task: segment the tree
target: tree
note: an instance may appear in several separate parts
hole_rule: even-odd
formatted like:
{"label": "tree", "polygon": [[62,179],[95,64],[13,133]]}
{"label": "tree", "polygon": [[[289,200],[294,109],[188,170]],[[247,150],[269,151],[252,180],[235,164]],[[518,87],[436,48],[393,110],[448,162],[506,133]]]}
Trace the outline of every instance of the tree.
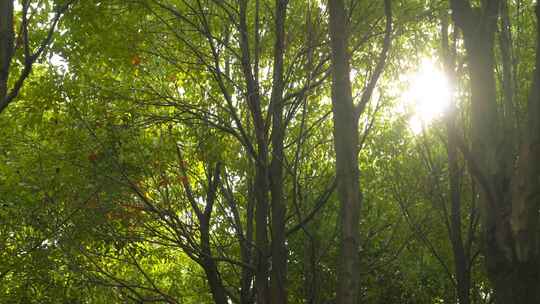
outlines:
{"label": "tree", "polygon": [[468,159],[469,169],[473,174],[480,188],[481,212],[483,220],[483,230],[487,271],[493,286],[497,303],[535,303],[539,301],[540,295],[538,287],[539,269],[538,265],[539,257],[536,245],[538,238],[537,224],[538,220],[538,197],[534,194],[537,188],[538,172],[536,145],[538,141],[538,58],[536,62],[528,105],[528,117],[522,145],[519,149],[519,155],[514,155],[513,137],[512,120],[514,114],[507,104],[500,108],[497,102],[497,91],[494,73],[496,61],[494,50],[494,39],[502,1],[482,1],[482,6],[474,7],[469,1],[459,0],[451,0],[454,22],[462,30],[469,67],[471,83],[471,134],[472,145],[470,155],[467,147],[462,145],[462,151]]}
{"label": "tree", "polygon": [[[448,303],[534,302],[538,254],[535,245],[537,154],[538,80],[531,79],[537,31],[529,1],[384,1],[188,0],[72,1],[3,1],[1,42],[2,70],[5,95],[16,92],[0,122],[0,302],[13,303],[235,303]],[[447,73],[456,92],[446,112],[425,122],[421,133],[411,132],[411,114],[420,110],[405,93],[420,61],[428,60]],[[460,3],[473,17],[459,24]],[[46,45],[31,65],[26,65],[42,44]],[[453,24],[447,21],[448,3],[453,7]],[[54,24],[58,9],[69,6]],[[418,94],[432,92],[426,83]],[[530,99],[524,88],[530,86]]]}
{"label": "tree", "polygon": [[[69,8],[77,0],[70,0],[63,3],[57,3],[52,19],[46,29],[45,37],[37,44],[29,39],[33,33],[29,31],[30,26],[39,27],[40,25],[32,17],[36,12],[31,6],[33,1],[27,0],[22,1],[22,8],[20,24],[20,29],[16,36],[15,30],[16,24],[14,21],[14,6],[15,0],[5,0],[0,5],[0,114],[18,95],[26,79],[31,73],[33,65],[42,55],[51,44],[59,21]],[[22,54],[21,62],[23,63],[20,72],[16,71],[18,67],[13,68],[14,62],[14,58],[19,50]],[[11,76],[14,80],[11,85],[9,81]],[[37,46],[32,49],[35,44]]]}
{"label": "tree", "polygon": [[358,228],[362,196],[360,191],[358,161],[359,139],[358,120],[370,99],[374,88],[379,77],[383,70],[390,45],[390,37],[392,29],[392,21],[390,1],[385,1],[385,11],[387,20],[386,31],[382,51],[372,76],[368,83],[359,103],[355,106],[353,99],[350,78],[349,44],[348,40],[349,30],[347,25],[348,19],[344,1],[338,0],[330,0],[328,4],[329,12],[329,32],[331,41],[332,57],[332,97],[334,129],[334,142],[336,157],[336,174],[338,186],[337,190],[340,203],[340,215],[339,219],[340,233],[340,249],[338,267],[337,302],[341,304],[351,303],[357,303],[359,280],[358,272],[359,264],[358,258],[359,232]]}

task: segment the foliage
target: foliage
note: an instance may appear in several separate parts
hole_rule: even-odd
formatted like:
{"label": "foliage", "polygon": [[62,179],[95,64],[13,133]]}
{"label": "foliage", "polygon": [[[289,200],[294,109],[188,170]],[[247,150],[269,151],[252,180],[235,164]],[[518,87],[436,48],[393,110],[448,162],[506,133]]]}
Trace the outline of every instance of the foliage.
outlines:
{"label": "foliage", "polygon": [[[252,303],[258,249],[255,245],[256,176],[259,159],[256,119],[248,101],[249,86],[243,61],[240,3],[247,3],[248,50],[267,129],[266,139],[270,164],[275,146],[271,142],[272,102],[275,30],[275,1],[96,0],[75,2],[62,17],[50,46],[36,62],[16,99],[0,116],[0,303],[213,303],[216,293],[209,279],[214,269],[230,303]],[[446,117],[439,117],[419,134],[411,133],[408,124],[411,113],[402,106],[403,77],[423,58],[441,58],[440,20],[448,9],[445,1],[393,1],[394,28],[389,59],[372,99],[360,118],[360,183],[363,194],[359,256],[360,297],[363,303],[457,303],[455,261],[449,225],[451,204]],[[331,68],[326,3],[321,1],[288,1],[284,57],[284,120],[283,199],[286,205],[287,295],[291,303],[328,303],[334,299],[337,282],[338,224],[339,203],[335,191],[334,138],[330,97]],[[382,1],[348,1],[353,89],[360,95],[373,72],[384,36],[384,13]],[[509,1],[514,58],[514,83],[517,125],[524,134],[528,94],[534,62],[535,29],[531,1]],[[485,272],[478,214],[476,183],[470,173],[464,156],[459,156],[462,234],[469,242],[472,303],[489,303],[493,290]],[[455,39],[458,76],[454,82],[459,124],[464,140],[470,140],[469,81],[461,37]],[[41,41],[57,1],[29,1],[35,4],[30,41]],[[24,66],[21,50],[17,51],[11,72],[15,80]],[[503,92],[502,63],[496,65],[498,90]],[[15,27],[22,22],[21,12],[15,14]],[[495,55],[500,63],[503,53],[498,45]]]}

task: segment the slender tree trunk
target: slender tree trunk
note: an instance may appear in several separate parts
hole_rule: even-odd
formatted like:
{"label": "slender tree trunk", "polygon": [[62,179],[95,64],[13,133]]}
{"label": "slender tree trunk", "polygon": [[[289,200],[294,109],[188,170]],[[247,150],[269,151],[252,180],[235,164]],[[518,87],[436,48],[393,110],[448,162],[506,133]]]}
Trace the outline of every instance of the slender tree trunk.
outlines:
{"label": "slender tree trunk", "polygon": [[[269,187],[268,145],[267,140],[268,136],[261,108],[260,93],[256,76],[252,68],[249,41],[247,19],[247,0],[240,0],[239,10],[240,16],[239,28],[240,36],[240,45],[242,56],[242,68],[247,87],[246,96],[249,110],[253,120],[257,149],[255,163],[255,177],[254,188],[256,205],[255,212],[255,242],[257,254],[255,276],[255,280],[256,300],[257,304],[268,304],[270,295],[269,286],[269,249],[268,243]],[[254,55],[256,63],[258,61],[258,52]],[[259,47],[255,47],[256,53]],[[259,73],[256,69],[255,73]]]}
{"label": "slender tree trunk", "polygon": [[[516,121],[515,117],[516,115],[514,103],[513,99],[514,99],[515,84],[514,75],[514,58],[512,48],[512,39],[510,19],[507,0],[501,0],[501,19],[499,42],[501,51],[502,67],[502,81],[503,97],[505,128],[505,141],[510,148],[504,150],[510,155],[504,158],[511,159],[514,152],[514,148],[517,142]],[[511,163],[509,163],[507,169],[511,171]]]}
{"label": "slender tree trunk", "polygon": [[[455,105],[455,100],[451,97],[450,104],[450,108],[446,118],[446,126],[448,141],[447,149],[449,173],[449,182],[451,209],[449,234],[451,242],[454,259],[454,272],[456,277],[457,287],[457,294],[460,304],[470,304],[470,267],[468,264],[468,255],[465,250],[462,235],[461,206],[461,200],[460,177],[458,161],[458,147],[456,129],[456,119],[457,109]],[[444,66],[451,83],[454,83],[454,59],[451,53],[449,44],[448,21],[448,17],[446,13],[442,17],[442,42]]]}
{"label": "slender tree trunk", "polygon": [[271,294],[270,298],[272,304],[287,304],[287,288],[286,284],[287,276],[287,250],[285,242],[286,234],[286,206],[283,194],[283,170],[285,126],[283,120],[283,91],[284,87],[283,80],[283,59],[285,48],[285,24],[287,5],[288,0],[276,0],[275,17],[275,30],[276,38],[274,47],[273,84],[271,97],[272,113],[272,158],[270,167],[270,171],[272,223],[272,244],[271,248],[272,258],[271,280],[270,284]]}
{"label": "slender tree trunk", "polygon": [[256,167],[256,173],[254,186],[256,203],[255,214],[255,243],[257,252],[255,278],[256,299],[257,304],[265,304],[269,303],[269,286],[268,282],[269,274],[269,268],[268,231],[267,233],[269,208],[268,203],[268,188],[269,188],[267,164],[267,150],[266,143],[259,143],[258,156]]}
{"label": "slender tree trunk", "polygon": [[[178,146],[177,151],[182,173],[184,178],[183,185],[187,199],[191,206],[192,210],[197,217],[200,235],[199,247],[196,260],[205,272],[208,283],[213,299],[216,304],[228,304],[228,299],[224,285],[220,277],[218,266],[212,253],[210,238],[210,226],[214,204],[215,204],[217,192],[220,184],[221,164],[217,163],[213,169],[213,172],[209,171],[207,177],[206,204],[203,210],[200,206],[194,195],[187,177],[186,169],[183,164],[182,154]],[[210,165],[207,170],[212,170]]]}
{"label": "slender tree trunk", "polygon": [[13,2],[13,0],[2,0],[0,3],[0,113],[4,106],[3,106],[5,98],[6,99],[10,65],[12,57],[14,46]]}
{"label": "slender tree trunk", "polygon": [[201,243],[201,259],[203,268],[205,272],[213,299],[216,304],[228,304],[228,301],[226,293],[218,271],[217,265],[212,255],[210,244],[210,239],[209,218],[201,218],[200,228],[201,238],[200,245]]}
{"label": "slender tree trunk", "polygon": [[359,272],[359,258],[358,254],[359,236],[359,217],[362,198],[360,189],[359,178],[358,158],[357,154],[359,133],[358,128],[358,119],[356,115],[352,96],[351,83],[349,78],[350,70],[348,47],[348,40],[347,17],[343,0],[328,0],[330,34],[332,54],[332,102],[334,130],[334,144],[336,156],[336,173],[338,185],[338,196],[340,203],[339,224],[340,224],[337,280],[337,304],[356,304],[358,300]]}
{"label": "slender tree trunk", "polygon": [[318,263],[321,249],[321,241],[319,229],[320,221],[315,220],[307,225],[306,226],[306,239],[304,243],[304,303],[311,304],[321,304],[321,275]]}
{"label": "slender tree trunk", "polygon": [[460,176],[457,155],[457,142],[454,125],[455,121],[453,114],[448,120],[447,124],[448,146],[448,157],[451,207],[450,232],[450,236],[454,258],[454,268],[457,284],[458,299],[460,304],[470,304],[470,266],[468,262],[468,256],[465,250],[462,237],[461,202]]}
{"label": "slender tree trunk", "polygon": [[[248,181],[248,198],[246,214],[246,230],[245,239],[242,239],[241,244],[241,251],[242,261],[248,265],[250,265],[254,259],[253,254],[253,226],[254,214],[255,200],[251,178]],[[241,274],[241,280],[240,303],[243,304],[249,304],[253,302],[252,291],[251,285],[253,280],[253,270],[243,266]]]}
{"label": "slender tree trunk", "polygon": [[[321,304],[322,300],[321,293],[321,272],[319,264],[321,249],[321,240],[320,233],[321,223],[319,218],[315,218],[305,225],[304,232],[305,236],[304,247],[304,267],[303,271],[304,279],[304,287],[303,289],[304,303],[309,304]],[[312,5],[309,1],[306,12],[305,29],[307,49],[307,63],[305,67],[308,74],[308,82],[310,82],[313,65],[315,44],[312,15]],[[298,165],[299,164],[303,141],[301,136],[298,137],[297,148],[295,158],[295,163],[294,190],[295,200],[299,199],[301,190],[296,185],[298,177]],[[300,129],[300,134],[303,133],[306,127],[305,117],[307,113],[307,97],[303,96],[302,117]],[[297,204],[296,200],[294,203]]]}

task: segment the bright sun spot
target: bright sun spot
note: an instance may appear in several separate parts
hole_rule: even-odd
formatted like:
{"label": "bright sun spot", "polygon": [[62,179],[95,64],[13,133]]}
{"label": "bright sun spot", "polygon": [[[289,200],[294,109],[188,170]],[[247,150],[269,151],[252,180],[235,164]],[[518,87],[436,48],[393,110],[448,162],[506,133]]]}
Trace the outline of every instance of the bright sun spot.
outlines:
{"label": "bright sun spot", "polygon": [[414,134],[419,134],[425,126],[441,115],[447,109],[450,99],[450,87],[446,76],[437,66],[435,62],[431,59],[423,59],[418,69],[406,77],[409,84],[408,90],[401,96],[405,106],[410,112],[412,116],[410,117],[409,126]]}

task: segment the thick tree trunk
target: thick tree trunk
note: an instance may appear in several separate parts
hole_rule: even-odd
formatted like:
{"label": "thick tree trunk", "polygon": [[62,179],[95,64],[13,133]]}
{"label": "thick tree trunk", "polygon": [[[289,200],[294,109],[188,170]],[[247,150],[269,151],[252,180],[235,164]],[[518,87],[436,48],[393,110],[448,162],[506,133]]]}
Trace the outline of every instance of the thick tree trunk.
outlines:
{"label": "thick tree trunk", "polygon": [[332,96],[334,131],[334,144],[336,156],[336,174],[338,185],[338,196],[340,203],[340,211],[339,215],[340,233],[337,278],[337,304],[354,304],[358,303],[359,269],[359,258],[358,254],[359,236],[359,217],[362,198],[360,189],[359,178],[358,158],[357,154],[359,133],[358,128],[358,121],[353,103],[351,85],[349,77],[350,73],[350,68],[348,48],[348,42],[347,17],[343,0],[330,0],[328,4],[331,46],[332,52]]}
{"label": "thick tree trunk", "polygon": [[531,304],[540,303],[540,281],[538,257],[533,261],[529,261],[525,263],[515,262],[511,262],[506,260],[502,260],[496,266],[499,268],[492,268],[489,272],[489,277],[492,283],[495,294],[495,303],[500,304]]}
{"label": "thick tree trunk", "polygon": [[272,113],[272,158],[270,168],[270,185],[271,197],[272,227],[272,241],[271,245],[272,261],[270,288],[271,293],[270,298],[272,304],[287,304],[287,288],[286,284],[287,276],[287,250],[285,242],[286,238],[286,206],[283,194],[283,172],[284,146],[285,126],[283,120],[283,91],[284,87],[283,80],[283,59],[285,48],[285,24],[287,5],[288,0],[276,0],[275,17],[275,31],[276,37],[274,48],[273,84],[271,97]]}
{"label": "thick tree trunk", "polygon": [[[470,3],[464,0],[452,0],[453,17],[457,24],[463,31],[470,69],[472,113],[472,160],[470,166],[481,189],[480,198],[483,223],[484,243],[487,272],[495,294],[495,304],[527,304],[540,303],[540,263],[538,225],[540,198],[538,191],[540,187],[540,101],[540,38],[537,37],[537,50],[536,67],[528,107],[529,116],[526,135],[518,160],[518,164],[511,175],[509,171],[507,147],[500,147],[506,141],[500,137],[508,123],[500,119],[509,119],[499,114],[497,110],[494,71],[493,37],[498,15],[499,1],[484,2],[483,9],[471,8]],[[537,6],[537,19],[539,14]]]}
{"label": "thick tree trunk", "polygon": [[[495,252],[498,264],[493,265],[488,270],[496,291],[496,303],[540,303],[540,240],[538,227],[540,206],[540,196],[539,192],[540,186],[540,29],[537,25],[536,60],[532,86],[528,102],[528,121],[524,144],[521,149],[517,167],[512,178],[511,197],[511,209],[510,225],[513,249],[511,259],[501,250]],[[536,19],[540,21],[540,6],[536,5]]]}
{"label": "thick tree trunk", "polygon": [[13,9],[13,0],[2,0],[0,3],[0,113],[4,107],[4,100],[6,99],[10,65],[14,48]]}
{"label": "thick tree trunk", "polygon": [[[515,119],[516,113],[514,103],[515,80],[514,73],[514,59],[512,47],[512,39],[510,19],[507,0],[501,0],[501,20],[499,42],[501,52],[502,66],[502,81],[503,97],[505,128],[505,144],[508,148],[504,151],[509,155],[504,158],[507,159],[512,160],[512,155],[515,151],[516,142],[518,142],[516,137],[517,133],[516,118]],[[511,161],[506,166],[509,171],[511,168]]]}

